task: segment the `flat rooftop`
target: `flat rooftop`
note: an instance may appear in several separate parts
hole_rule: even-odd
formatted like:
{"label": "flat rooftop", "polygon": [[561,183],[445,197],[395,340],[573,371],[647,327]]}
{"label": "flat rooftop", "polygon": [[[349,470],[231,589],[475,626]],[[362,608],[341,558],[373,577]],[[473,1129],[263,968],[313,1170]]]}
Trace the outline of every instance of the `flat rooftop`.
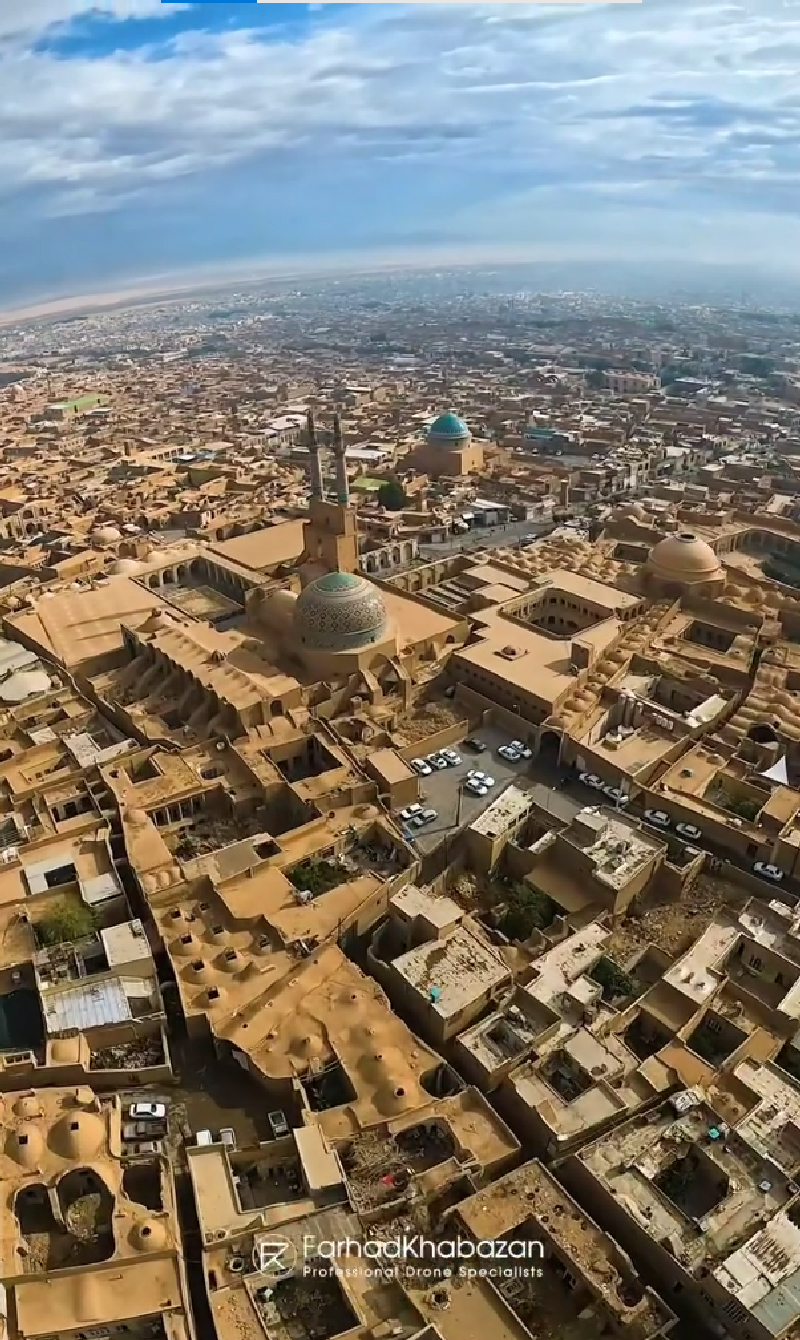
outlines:
{"label": "flat rooftop", "polygon": [[724,1142],[715,1134],[725,1124],[699,1091],[688,1090],[663,1104],[661,1108],[623,1124],[582,1151],[578,1156],[625,1209],[657,1240],[667,1240],[691,1271],[701,1266],[708,1252],[734,1251],[769,1222],[794,1196],[791,1182],[772,1159],[760,1153],[738,1128],[729,1132]]}
{"label": "flat rooftop", "polygon": [[529,792],[511,783],[470,825],[471,830],[483,836],[492,838],[501,836],[529,813],[532,805],[532,798]]}
{"label": "flat rooftop", "polygon": [[471,1002],[506,983],[510,984],[511,976],[502,957],[468,925],[462,924],[446,939],[426,942],[408,951],[393,961],[393,968],[419,992],[429,994],[431,1007],[445,1019],[457,1014]]}

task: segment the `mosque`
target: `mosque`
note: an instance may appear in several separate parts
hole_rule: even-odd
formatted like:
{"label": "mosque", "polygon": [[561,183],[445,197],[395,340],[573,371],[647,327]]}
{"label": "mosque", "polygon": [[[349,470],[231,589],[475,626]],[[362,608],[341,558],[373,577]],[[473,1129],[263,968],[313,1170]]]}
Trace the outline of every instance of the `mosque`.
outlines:
{"label": "mosque", "polygon": [[283,658],[289,657],[302,671],[302,678],[330,682],[355,679],[359,694],[373,702],[387,684],[411,689],[419,665],[437,660],[447,648],[462,643],[469,633],[466,625],[416,603],[400,593],[380,587],[359,572],[356,514],[350,506],[339,419],[334,420],[334,454],[336,462],[336,501],[325,498],[313,417],[309,414],[308,435],[311,464],[311,493],[308,518],[304,525],[304,552],[296,571],[281,585],[262,588],[251,595],[251,606],[268,645],[283,647]]}
{"label": "mosque", "polygon": [[473,441],[471,433],[465,422],[453,412],[449,411],[438,416],[428,429],[424,440],[412,453],[414,468],[432,477],[445,476],[455,477],[477,472],[483,468],[484,460],[483,446]]}
{"label": "mosque", "polygon": [[334,699],[339,710],[355,698],[373,707],[390,697],[405,706],[410,702],[414,685],[446,655],[468,640],[469,620],[441,612],[388,585],[381,587],[360,572],[356,513],[350,502],[339,416],[334,422],[335,497],[326,497],[313,415],[308,415],[311,491],[301,553],[287,557],[297,523],[275,526],[266,533],[274,547],[275,562],[263,565],[259,580],[244,595],[244,620],[225,631],[181,620],[175,611],[158,610],[139,626],[125,628],[125,639],[133,658],[125,672],[125,681],[145,686],[150,693],[167,684],[176,710],[197,728],[203,721],[238,734],[292,711]]}

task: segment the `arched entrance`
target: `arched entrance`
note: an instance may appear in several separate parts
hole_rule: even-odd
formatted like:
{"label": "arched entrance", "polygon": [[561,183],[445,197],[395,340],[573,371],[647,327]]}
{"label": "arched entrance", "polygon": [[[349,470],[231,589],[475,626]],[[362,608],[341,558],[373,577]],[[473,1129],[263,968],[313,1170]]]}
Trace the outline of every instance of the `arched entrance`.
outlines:
{"label": "arched entrance", "polygon": [[538,753],[541,758],[556,765],[559,761],[562,742],[562,736],[557,732],[553,730],[545,730],[540,733]]}

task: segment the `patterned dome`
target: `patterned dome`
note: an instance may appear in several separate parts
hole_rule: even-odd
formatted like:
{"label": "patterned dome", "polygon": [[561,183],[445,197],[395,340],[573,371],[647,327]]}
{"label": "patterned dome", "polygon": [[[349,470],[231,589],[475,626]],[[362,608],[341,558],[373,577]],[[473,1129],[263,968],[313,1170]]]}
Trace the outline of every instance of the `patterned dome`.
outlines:
{"label": "patterned dome", "polygon": [[313,649],[337,652],[357,650],[380,641],[387,632],[387,613],[380,591],[361,575],[343,572],[333,572],[316,579],[305,588],[297,599],[294,614],[295,631],[302,645]]}
{"label": "patterned dome", "polygon": [[470,431],[465,422],[452,411],[439,416],[430,426],[428,430],[428,439],[444,446],[451,446],[465,442],[471,437]]}

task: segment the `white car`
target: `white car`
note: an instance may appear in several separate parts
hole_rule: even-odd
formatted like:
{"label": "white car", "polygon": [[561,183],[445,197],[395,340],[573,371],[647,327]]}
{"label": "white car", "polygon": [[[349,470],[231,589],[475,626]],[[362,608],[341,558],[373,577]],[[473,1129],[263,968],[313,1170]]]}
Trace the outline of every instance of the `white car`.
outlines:
{"label": "white car", "polygon": [[586,772],[579,773],[579,781],[583,784],[592,789],[602,789],[604,786],[603,780],[597,775]]}
{"label": "white car", "polygon": [[407,823],[422,811],[422,805],[416,802],[407,807],[400,812],[400,819]]}
{"label": "white car", "polygon": [[664,811],[648,809],[644,813],[644,818],[649,824],[655,827],[665,829],[670,826],[670,820],[668,815]]}
{"label": "white car", "polygon": [[702,837],[701,831],[695,826],[684,823],[678,823],[676,826],[676,833],[683,838],[691,842],[699,841]]}
{"label": "white car", "polygon": [[482,783],[476,780],[471,780],[466,783],[465,788],[467,790],[474,796],[482,798],[488,795],[488,788]]}
{"label": "white car", "polygon": [[510,763],[516,763],[520,761],[522,757],[521,753],[510,746],[503,745],[498,748],[498,755]]}
{"label": "white car", "polygon": [[491,789],[496,783],[494,778],[488,775],[484,774],[483,779],[483,783],[487,788]]}
{"label": "white car", "polygon": [[426,761],[429,766],[437,770],[441,770],[446,769],[449,765],[448,759],[439,754],[432,754],[427,757]]}
{"label": "white car", "polygon": [[754,873],[772,882],[777,883],[781,882],[784,878],[784,872],[774,865],[758,861],[753,864]]}
{"label": "white car", "polygon": [[434,809],[430,808],[423,811],[421,815],[419,816],[422,824],[426,825],[435,821],[438,816],[438,812]]}
{"label": "white car", "polygon": [[426,760],[420,759],[414,759],[412,762],[412,766],[420,776],[430,776],[432,773],[432,768]]}
{"label": "white car", "polygon": [[616,804],[623,806],[629,804],[630,798],[627,793],[622,791],[620,788],[609,785],[605,785],[602,789],[605,796]]}
{"label": "white car", "polygon": [[162,1120],[166,1118],[167,1112],[166,1104],[162,1102],[136,1102],[131,1104],[128,1110],[129,1116],[133,1119],[143,1119]]}

